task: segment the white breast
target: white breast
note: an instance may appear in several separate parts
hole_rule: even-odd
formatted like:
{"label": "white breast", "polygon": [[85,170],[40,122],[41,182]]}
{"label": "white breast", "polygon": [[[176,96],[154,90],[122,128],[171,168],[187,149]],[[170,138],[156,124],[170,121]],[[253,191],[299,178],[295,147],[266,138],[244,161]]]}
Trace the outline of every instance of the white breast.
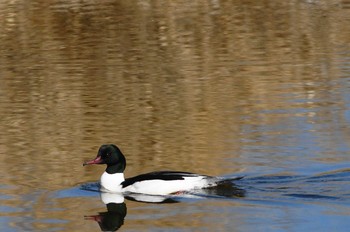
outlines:
{"label": "white breast", "polygon": [[120,185],[124,180],[124,174],[122,173],[109,174],[106,172],[104,172],[100,180],[101,187],[101,191],[106,192],[122,192],[122,186]]}

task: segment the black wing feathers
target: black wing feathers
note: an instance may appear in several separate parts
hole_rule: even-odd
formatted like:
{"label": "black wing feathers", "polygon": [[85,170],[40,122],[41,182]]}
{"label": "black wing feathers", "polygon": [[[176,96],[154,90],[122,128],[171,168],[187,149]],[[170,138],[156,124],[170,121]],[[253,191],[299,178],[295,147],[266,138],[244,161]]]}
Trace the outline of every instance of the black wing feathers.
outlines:
{"label": "black wing feathers", "polygon": [[173,171],[160,171],[158,172],[153,172],[139,175],[134,177],[128,178],[124,181],[121,184],[123,188],[124,188],[137,182],[149,180],[183,180],[185,176],[186,177],[192,177],[199,176],[196,174],[187,172]]}

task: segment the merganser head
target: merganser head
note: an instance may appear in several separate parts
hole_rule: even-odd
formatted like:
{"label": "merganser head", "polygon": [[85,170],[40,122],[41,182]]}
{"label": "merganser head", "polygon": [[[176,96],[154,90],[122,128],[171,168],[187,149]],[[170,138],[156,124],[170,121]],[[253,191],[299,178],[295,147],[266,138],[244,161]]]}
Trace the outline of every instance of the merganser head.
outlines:
{"label": "merganser head", "polygon": [[106,172],[110,174],[121,173],[123,173],[125,169],[126,165],[126,161],[124,156],[120,150],[116,145],[112,144],[105,144],[100,147],[97,155],[95,159],[83,163],[83,166],[87,165],[96,164],[105,164],[107,165]]}

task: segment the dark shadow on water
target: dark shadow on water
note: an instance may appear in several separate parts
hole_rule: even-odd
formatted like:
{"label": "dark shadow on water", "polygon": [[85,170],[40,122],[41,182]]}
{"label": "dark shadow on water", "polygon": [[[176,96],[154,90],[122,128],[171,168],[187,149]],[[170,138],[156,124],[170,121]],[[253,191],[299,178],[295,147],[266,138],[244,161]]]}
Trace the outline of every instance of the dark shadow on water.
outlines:
{"label": "dark shadow on water", "polygon": [[283,195],[297,198],[309,199],[307,198],[314,199],[323,199],[334,200],[338,200],[339,198],[337,197],[327,196],[315,194],[285,194]]}

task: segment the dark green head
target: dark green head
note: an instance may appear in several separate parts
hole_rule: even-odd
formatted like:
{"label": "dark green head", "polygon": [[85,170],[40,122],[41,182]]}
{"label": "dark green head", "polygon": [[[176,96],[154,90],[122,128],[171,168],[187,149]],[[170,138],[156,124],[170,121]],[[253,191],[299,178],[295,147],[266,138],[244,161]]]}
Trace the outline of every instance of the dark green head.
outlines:
{"label": "dark green head", "polygon": [[116,145],[112,144],[105,144],[100,147],[97,155],[96,158],[90,161],[85,162],[83,165],[98,164],[105,164],[107,165],[106,172],[110,174],[119,173],[123,173],[125,169],[126,165],[126,160],[124,156],[120,150]]}

